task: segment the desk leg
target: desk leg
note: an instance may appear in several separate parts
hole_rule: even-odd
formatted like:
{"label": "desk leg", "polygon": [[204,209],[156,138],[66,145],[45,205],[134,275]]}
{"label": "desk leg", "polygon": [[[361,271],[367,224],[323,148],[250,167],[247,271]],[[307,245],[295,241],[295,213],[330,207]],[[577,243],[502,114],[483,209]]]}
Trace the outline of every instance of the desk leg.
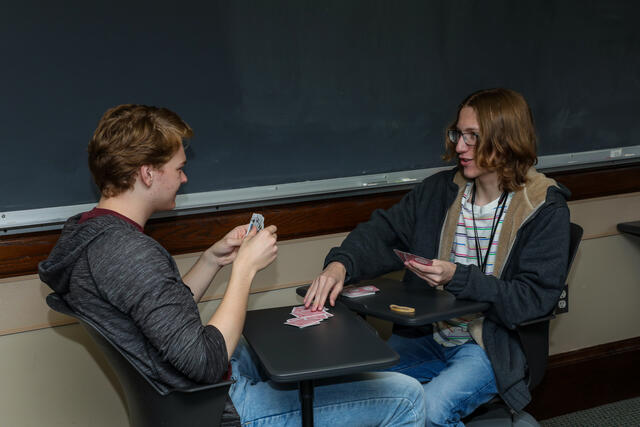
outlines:
{"label": "desk leg", "polygon": [[313,384],[312,380],[307,380],[299,382],[299,392],[301,404],[302,425],[305,427],[313,427]]}

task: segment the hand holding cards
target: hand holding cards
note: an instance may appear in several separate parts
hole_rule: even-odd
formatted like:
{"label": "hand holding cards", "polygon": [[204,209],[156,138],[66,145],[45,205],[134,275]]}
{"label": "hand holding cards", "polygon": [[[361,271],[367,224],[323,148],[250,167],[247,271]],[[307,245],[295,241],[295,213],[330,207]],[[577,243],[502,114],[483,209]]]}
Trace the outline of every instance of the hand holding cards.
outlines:
{"label": "hand holding cards", "polygon": [[264,218],[261,214],[255,213],[253,213],[248,227],[246,232],[245,237],[248,235],[252,228],[256,228],[258,233],[259,232],[264,228]]}
{"label": "hand holding cards", "polygon": [[418,263],[429,266],[434,262],[430,259],[424,258],[414,254],[398,250],[399,249],[393,249],[396,255],[404,262],[410,261],[412,260]]}

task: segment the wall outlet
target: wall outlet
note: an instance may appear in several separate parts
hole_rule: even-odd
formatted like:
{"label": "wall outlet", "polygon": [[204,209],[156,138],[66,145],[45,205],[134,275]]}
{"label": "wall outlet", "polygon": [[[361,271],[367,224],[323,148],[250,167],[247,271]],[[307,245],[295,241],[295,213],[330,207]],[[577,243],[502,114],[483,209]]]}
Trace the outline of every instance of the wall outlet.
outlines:
{"label": "wall outlet", "polygon": [[560,314],[565,313],[569,311],[568,300],[568,285],[565,284],[559,299],[555,310],[555,314]]}

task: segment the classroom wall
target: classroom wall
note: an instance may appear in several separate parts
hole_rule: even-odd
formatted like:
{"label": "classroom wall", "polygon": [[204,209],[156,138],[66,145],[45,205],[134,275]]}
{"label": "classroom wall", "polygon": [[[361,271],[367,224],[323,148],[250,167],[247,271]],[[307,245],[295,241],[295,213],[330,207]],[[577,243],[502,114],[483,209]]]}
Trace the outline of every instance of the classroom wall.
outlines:
{"label": "classroom wall", "polygon": [[[78,325],[50,326],[67,323],[67,319],[48,310],[43,298],[50,291],[35,275],[0,280],[0,425],[64,427],[74,425],[92,427],[128,426],[124,403],[117,383],[101,355]],[[551,353],[556,354],[640,336],[640,312],[636,309],[640,296],[640,239],[619,234],[614,226],[619,222],[637,220],[640,209],[640,192],[625,195],[570,202],[572,220],[585,228],[585,235],[569,278],[570,298],[570,311],[551,322]],[[344,238],[344,233],[282,242],[277,261],[257,276],[249,304],[251,309],[301,303],[294,291],[296,286],[310,281],[320,270],[325,252]],[[228,279],[228,271],[223,270],[205,296],[207,301],[200,304],[203,320],[208,319],[215,309]],[[177,263],[183,272],[194,262],[198,254],[176,256]],[[388,332],[388,324],[376,322],[383,335]]]}

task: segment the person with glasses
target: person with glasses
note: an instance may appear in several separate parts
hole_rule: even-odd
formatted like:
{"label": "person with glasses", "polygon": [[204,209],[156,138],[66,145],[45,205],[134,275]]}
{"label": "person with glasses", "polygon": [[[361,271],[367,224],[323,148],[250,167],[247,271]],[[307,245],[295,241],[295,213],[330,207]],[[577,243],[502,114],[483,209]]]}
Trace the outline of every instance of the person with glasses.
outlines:
{"label": "person with glasses", "polygon": [[[499,88],[478,91],[470,95],[460,104],[455,119],[445,133],[445,160],[456,161],[457,167],[429,176],[389,210],[375,210],[369,221],[358,225],[339,247],[331,249],[325,260],[323,272],[314,280],[305,297],[305,305],[320,310],[328,299],[332,306],[345,285],[407,267],[403,281],[409,284],[419,283],[443,289],[462,299],[489,302],[491,307],[485,312],[441,322],[422,328],[401,328],[395,325],[389,343],[401,356],[400,362],[391,369],[414,377],[423,383],[428,426],[461,426],[463,418],[497,394],[515,411],[523,409],[531,399],[526,380],[527,372],[525,357],[514,329],[515,325],[549,314],[553,309],[561,293],[567,269],[570,234],[567,189],[535,170],[536,138],[531,110],[522,95],[512,90]],[[430,267],[414,261],[403,262],[393,253],[394,248],[434,260]]]}

